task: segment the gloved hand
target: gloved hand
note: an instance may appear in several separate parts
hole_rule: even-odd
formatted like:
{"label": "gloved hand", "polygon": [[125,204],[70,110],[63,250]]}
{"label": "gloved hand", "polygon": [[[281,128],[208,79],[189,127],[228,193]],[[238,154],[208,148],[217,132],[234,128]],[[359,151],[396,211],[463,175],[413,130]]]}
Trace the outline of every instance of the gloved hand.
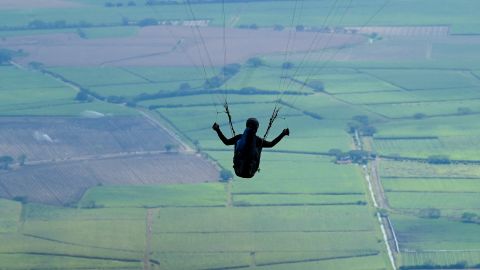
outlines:
{"label": "gloved hand", "polygon": [[215,122],[212,127],[213,130],[218,131],[220,129],[219,125]]}
{"label": "gloved hand", "polygon": [[289,136],[290,133],[288,127],[286,130],[285,128],[282,132],[284,135]]}

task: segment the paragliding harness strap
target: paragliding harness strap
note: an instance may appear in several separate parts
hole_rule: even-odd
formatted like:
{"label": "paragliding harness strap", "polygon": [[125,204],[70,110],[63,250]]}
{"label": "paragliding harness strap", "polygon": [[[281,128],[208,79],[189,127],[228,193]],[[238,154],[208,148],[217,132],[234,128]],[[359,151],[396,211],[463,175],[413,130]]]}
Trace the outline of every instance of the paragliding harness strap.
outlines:
{"label": "paragliding harness strap", "polygon": [[276,105],[269,120],[269,123],[266,131],[263,138],[265,140],[268,135],[269,132],[271,128],[272,127],[274,122],[278,116],[278,114],[280,109],[281,108]]}
{"label": "paragliding harness strap", "polygon": [[229,109],[228,105],[227,100],[225,100],[224,105],[225,113],[227,114],[228,118],[231,131],[233,136],[235,136],[235,131],[233,126],[232,119]]}

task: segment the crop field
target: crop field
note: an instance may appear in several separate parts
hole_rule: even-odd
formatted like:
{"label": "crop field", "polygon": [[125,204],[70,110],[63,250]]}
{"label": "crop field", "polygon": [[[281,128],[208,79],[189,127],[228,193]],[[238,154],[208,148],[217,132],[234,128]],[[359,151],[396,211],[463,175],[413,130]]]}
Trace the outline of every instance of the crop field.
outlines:
{"label": "crop field", "polygon": [[433,251],[429,251],[425,252],[406,252],[402,254],[401,260],[403,265],[408,266],[421,265],[425,265],[430,263],[434,261],[439,265],[452,265],[460,263],[461,264],[465,262],[473,267],[477,267],[479,266],[474,264],[480,260],[480,252],[476,251],[441,251],[437,252]]}
{"label": "crop field", "polygon": [[34,165],[26,167],[20,170],[0,173],[0,180],[2,191],[9,199],[18,198],[28,201],[61,205],[72,204],[79,200],[87,189],[99,185],[109,185],[128,184],[133,185],[167,183],[197,183],[217,181],[219,177],[216,167],[210,162],[195,155],[189,154],[175,153],[169,154],[161,153],[159,154],[93,159],[84,160],[54,164]]}
{"label": "crop field", "polygon": [[42,161],[56,159],[63,160],[85,156],[96,156],[108,154],[128,153],[133,152],[164,151],[167,144],[176,144],[175,140],[164,130],[160,129],[143,117],[135,116],[107,117],[96,118],[64,117],[37,117],[33,118],[25,117],[3,117],[0,121],[1,126],[0,133],[2,153],[16,157],[24,154],[27,158],[27,163],[31,161]]}
{"label": "crop field", "polygon": [[[478,23],[474,23],[477,15],[472,11],[478,8],[478,4],[465,0],[459,1],[454,10],[448,8],[448,1],[436,1],[430,0],[419,3],[412,0],[391,4],[371,22],[371,25],[390,25],[397,26],[406,24],[415,26],[424,25],[430,26],[435,25],[453,25],[454,33],[478,33]],[[184,4],[153,7],[145,6],[143,1],[137,1],[137,6],[132,7],[126,6],[118,8],[105,8],[103,2],[83,0],[74,1],[80,4],[73,7],[69,0],[69,6],[65,6],[63,1],[43,1],[39,3],[50,3],[48,6],[57,8],[35,10],[38,19],[49,20],[66,20],[76,22],[82,20],[95,24],[107,24],[116,23],[120,24],[123,14],[128,12],[130,20],[140,20],[144,18],[152,17],[162,20],[192,20],[192,15],[186,12]],[[293,0],[279,2],[275,8],[276,12],[272,14],[270,4],[260,1],[246,4],[239,2],[228,3],[225,10],[228,22],[235,25],[249,25],[254,23],[260,26],[272,26],[276,24],[289,25],[295,3]],[[352,6],[349,10],[345,6],[348,1],[342,1],[337,10],[338,14],[347,14],[341,21],[339,15],[330,19],[330,24],[353,26],[363,25],[368,19],[383,3],[382,1],[372,1],[367,5],[357,0],[352,2]],[[303,8],[302,23],[306,25],[322,25],[323,19],[333,5],[334,1],[306,1]],[[211,20],[213,25],[222,25],[221,6],[218,2],[205,4],[192,5],[197,18],[207,18]],[[22,10],[8,10],[2,10],[0,24],[11,26],[25,26],[30,21],[28,16],[20,16]],[[404,17],[399,14],[409,11],[411,20],[406,22]],[[19,1],[23,4],[16,4],[12,7],[18,8],[33,1]]]}
{"label": "crop field", "polygon": [[[288,35],[287,31],[280,32],[269,29],[254,30],[240,29],[229,29],[226,35],[226,42],[229,49],[229,57],[225,60],[223,54],[223,40],[216,37],[222,34],[222,28],[205,28],[201,30],[202,39],[192,37],[191,27],[155,26],[141,29],[136,36],[95,39],[83,39],[73,34],[55,34],[38,36],[12,37],[0,41],[0,45],[8,48],[25,51],[28,55],[18,61],[25,64],[33,61],[43,63],[47,66],[166,66],[202,66],[211,67],[229,63],[242,62],[259,54],[282,53],[285,49]],[[313,49],[330,48],[340,46],[346,46],[365,42],[365,38],[359,35],[343,34],[335,34],[329,43],[314,42]],[[304,32],[297,34],[294,51],[307,51],[311,49],[313,40],[318,39],[319,34],[325,39],[330,35],[323,33]],[[255,39],[257,43],[253,47],[249,39]],[[34,41],[35,45],[29,45]]]}

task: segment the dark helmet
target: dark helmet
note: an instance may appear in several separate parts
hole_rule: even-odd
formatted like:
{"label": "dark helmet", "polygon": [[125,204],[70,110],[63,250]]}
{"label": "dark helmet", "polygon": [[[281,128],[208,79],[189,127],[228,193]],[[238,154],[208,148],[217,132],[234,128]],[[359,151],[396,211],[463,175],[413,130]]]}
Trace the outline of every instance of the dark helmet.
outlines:
{"label": "dark helmet", "polygon": [[256,131],[258,129],[259,125],[259,123],[257,119],[255,118],[249,118],[246,122],[246,126],[247,128],[251,128],[255,130]]}

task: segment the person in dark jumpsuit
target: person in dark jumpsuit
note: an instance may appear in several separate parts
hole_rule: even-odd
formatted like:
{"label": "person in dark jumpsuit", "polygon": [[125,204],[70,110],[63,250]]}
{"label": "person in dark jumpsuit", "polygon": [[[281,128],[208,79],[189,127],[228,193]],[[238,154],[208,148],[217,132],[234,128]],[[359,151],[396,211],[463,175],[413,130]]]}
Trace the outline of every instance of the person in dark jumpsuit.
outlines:
{"label": "person in dark jumpsuit", "polygon": [[284,129],[281,134],[276,137],[273,141],[268,141],[261,138],[256,135],[259,125],[258,119],[250,118],[246,122],[246,128],[243,134],[239,134],[231,138],[227,139],[222,132],[218,124],[214,123],[212,127],[216,132],[222,142],[226,145],[235,145],[233,163],[234,170],[236,175],[243,178],[252,178],[258,170],[260,161],[261,152],[263,148],[272,148],[286,136],[289,136],[289,129]]}

